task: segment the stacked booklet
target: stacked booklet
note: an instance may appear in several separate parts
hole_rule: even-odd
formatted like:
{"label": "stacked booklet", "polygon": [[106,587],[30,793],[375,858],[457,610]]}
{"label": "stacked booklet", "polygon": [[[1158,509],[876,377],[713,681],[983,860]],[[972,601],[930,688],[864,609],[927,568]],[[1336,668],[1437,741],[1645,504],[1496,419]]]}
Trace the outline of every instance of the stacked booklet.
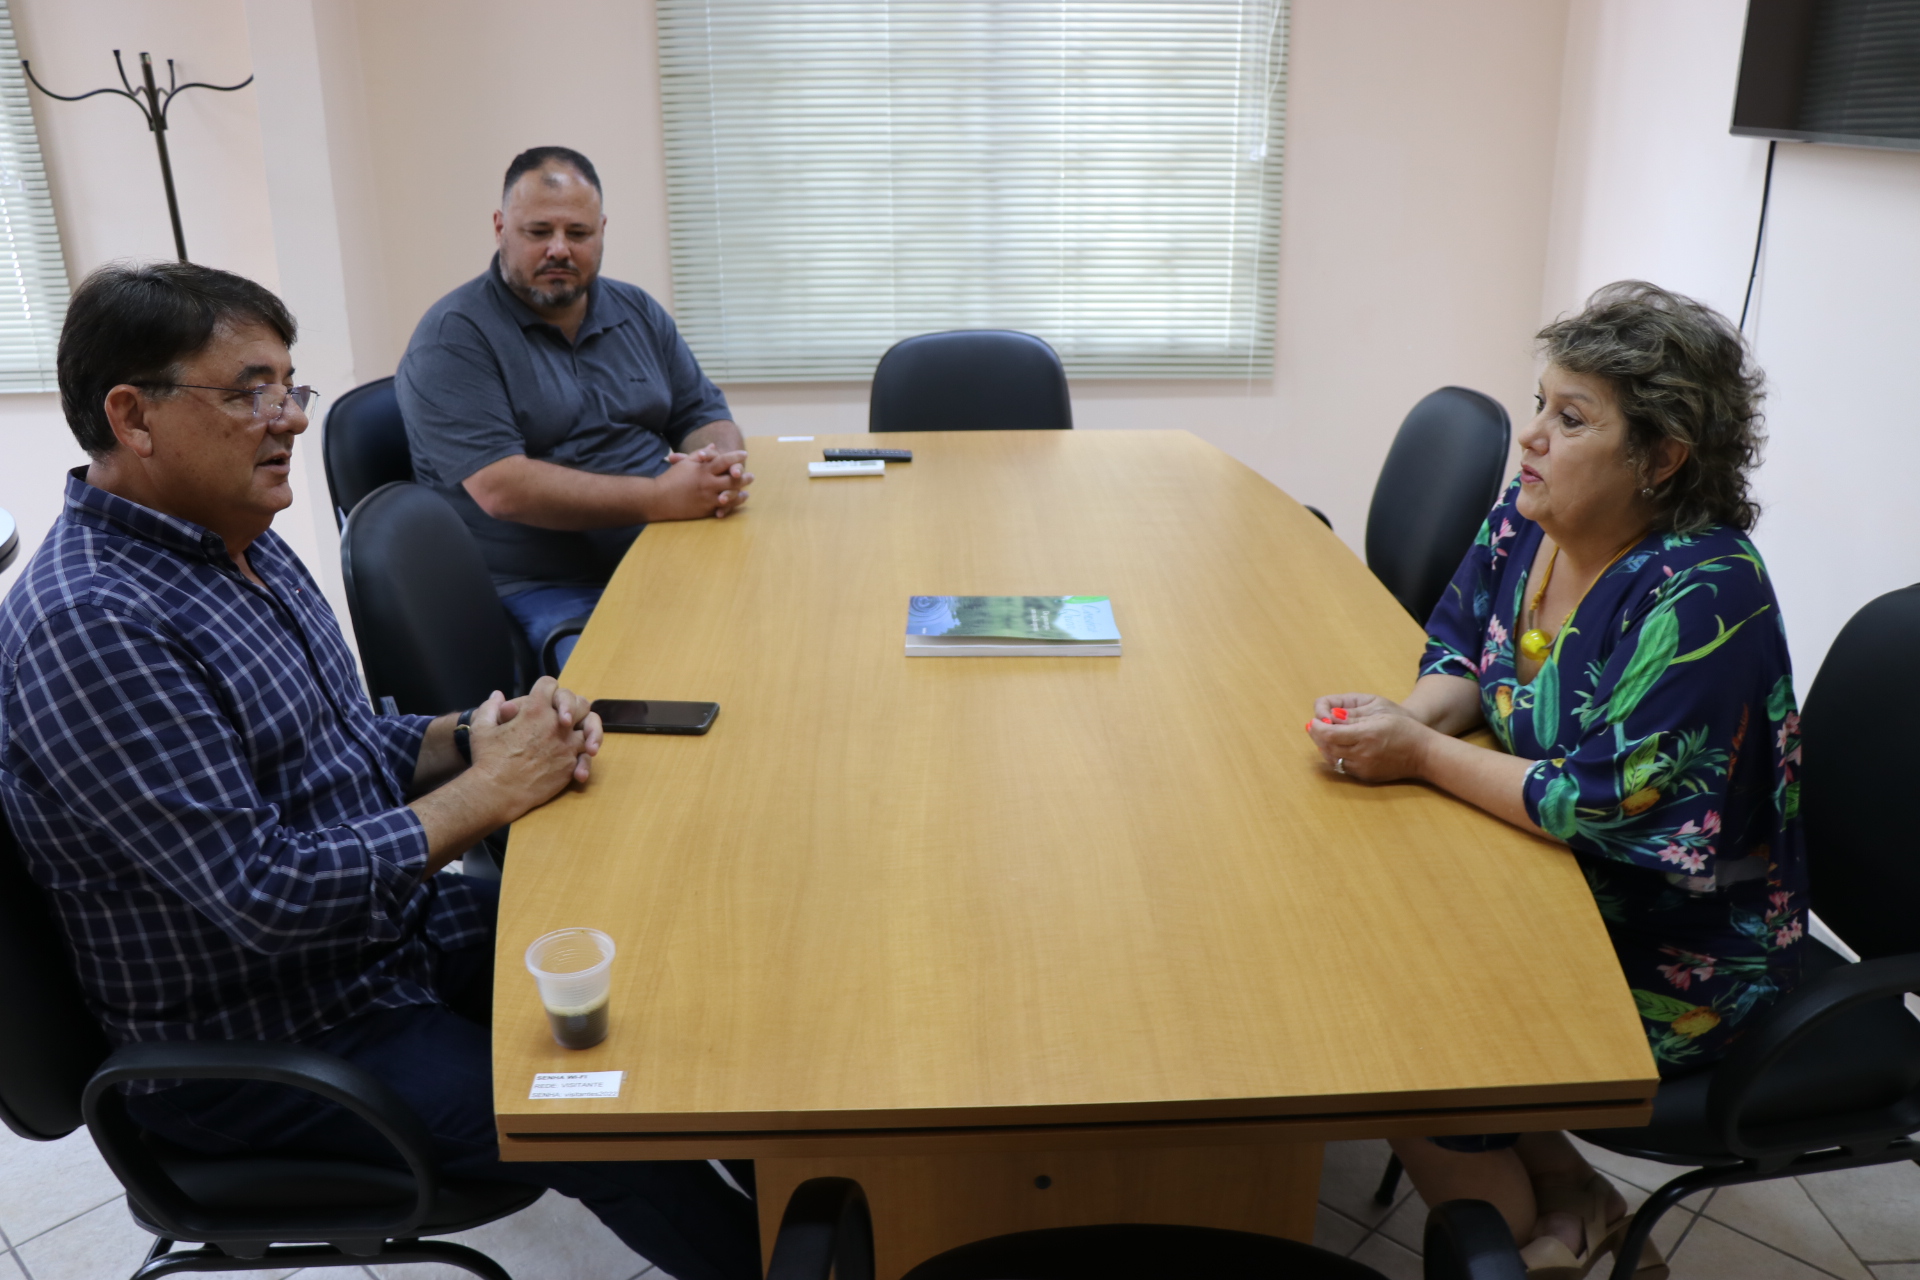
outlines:
{"label": "stacked booklet", "polygon": [[910,599],[905,648],[906,656],[1120,656],[1122,646],[1108,596],[915,596]]}

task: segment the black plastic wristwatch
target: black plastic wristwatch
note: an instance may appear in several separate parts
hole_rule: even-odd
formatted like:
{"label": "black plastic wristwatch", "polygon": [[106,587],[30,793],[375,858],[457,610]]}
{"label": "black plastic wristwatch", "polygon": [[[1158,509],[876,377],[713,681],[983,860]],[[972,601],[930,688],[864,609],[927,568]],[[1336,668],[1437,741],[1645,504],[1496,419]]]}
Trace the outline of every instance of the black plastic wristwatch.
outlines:
{"label": "black plastic wristwatch", "polygon": [[471,744],[471,722],[476,709],[470,708],[460,713],[453,731],[453,744],[467,765],[473,764]]}

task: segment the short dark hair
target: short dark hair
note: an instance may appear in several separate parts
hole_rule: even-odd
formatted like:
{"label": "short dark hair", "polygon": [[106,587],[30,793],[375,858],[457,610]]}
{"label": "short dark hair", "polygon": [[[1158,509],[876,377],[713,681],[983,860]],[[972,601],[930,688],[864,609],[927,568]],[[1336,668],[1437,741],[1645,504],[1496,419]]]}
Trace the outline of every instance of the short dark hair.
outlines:
{"label": "short dark hair", "polygon": [[507,169],[502,191],[503,203],[517,181],[526,174],[554,164],[561,164],[570,167],[595,188],[597,194],[604,195],[601,182],[591,161],[578,151],[563,146],[542,146],[528,149],[516,156]]}
{"label": "short dark hair", "polygon": [[57,350],[57,374],[64,416],[81,447],[95,459],[112,452],[117,443],[105,410],[106,394],[117,385],[175,381],[180,363],[204,350],[220,324],[260,323],[274,330],[289,347],[294,343],[298,326],[279,297],[259,284],[235,274],[187,262],[159,262],[147,264],[112,263],[90,273],[70,299]]}
{"label": "short dark hair", "polygon": [[1628,425],[1628,458],[1644,469],[1656,442],[1667,438],[1689,446],[1688,458],[1653,494],[1662,527],[1685,535],[1723,524],[1749,532],[1761,514],[1749,486],[1764,443],[1763,415],[1764,379],[1736,326],[1707,305],[1643,281],[1627,280],[1604,286],[1591,296],[1582,312],[1544,327],[1537,336],[1546,359],[1563,370],[1606,379]]}

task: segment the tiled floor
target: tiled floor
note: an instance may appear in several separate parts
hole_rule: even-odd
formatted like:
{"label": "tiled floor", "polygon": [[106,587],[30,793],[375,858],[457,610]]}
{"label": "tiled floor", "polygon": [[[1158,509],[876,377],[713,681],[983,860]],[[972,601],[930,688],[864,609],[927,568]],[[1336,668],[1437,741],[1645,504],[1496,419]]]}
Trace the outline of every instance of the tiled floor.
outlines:
{"label": "tiled floor", "polygon": [[[126,1280],[142,1261],[154,1238],[133,1224],[118,1185],[84,1131],[54,1143],[31,1143],[0,1129],[0,1280]],[[634,1280],[652,1270],[648,1263],[626,1247],[576,1202],[551,1192],[527,1211],[451,1239],[472,1245],[499,1261],[518,1280]],[[278,1280],[295,1273],[305,1280],[474,1280],[470,1273],[434,1264],[395,1267],[317,1268],[297,1273],[276,1271],[233,1273]]]}
{"label": "tiled floor", "polygon": [[[1920,1280],[1920,1167],[1906,1163],[1722,1189],[1692,1198],[1664,1216],[1653,1236],[1672,1264],[1672,1280]],[[1388,1156],[1385,1142],[1330,1143],[1327,1149],[1316,1243],[1372,1266],[1394,1280],[1418,1280],[1418,1254],[1427,1208],[1403,1180],[1396,1204],[1383,1210],[1371,1201]],[[1581,1144],[1591,1162],[1613,1179],[1636,1209],[1647,1193],[1682,1170],[1623,1157]]]}
{"label": "tiled floor", "polygon": [[[1654,1237],[1673,1262],[1673,1280],[1920,1280],[1920,1167],[1902,1164],[1719,1190],[1668,1214]],[[130,1221],[118,1185],[83,1132],[49,1145],[24,1141],[0,1128],[0,1280],[123,1280],[137,1267],[152,1239]],[[1394,1206],[1381,1210],[1370,1199],[1387,1157],[1384,1142],[1348,1142],[1328,1145],[1316,1242],[1367,1264],[1394,1280],[1417,1280],[1425,1206],[1404,1182]],[[519,1280],[635,1280],[651,1270],[575,1202],[551,1193],[532,1208],[459,1238],[499,1260]],[[1613,1177],[1634,1205],[1675,1170],[1589,1149],[1590,1159]],[[468,1280],[467,1274],[435,1266],[335,1268],[301,1272],[302,1280]],[[276,1280],[290,1273],[253,1272]]]}

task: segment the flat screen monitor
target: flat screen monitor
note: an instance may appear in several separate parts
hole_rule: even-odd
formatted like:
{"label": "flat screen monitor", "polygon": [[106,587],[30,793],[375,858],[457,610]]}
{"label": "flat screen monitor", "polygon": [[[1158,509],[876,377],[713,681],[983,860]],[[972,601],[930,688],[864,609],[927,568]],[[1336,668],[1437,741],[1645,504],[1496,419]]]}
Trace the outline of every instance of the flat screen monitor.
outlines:
{"label": "flat screen monitor", "polygon": [[1732,128],[1733,134],[1863,146],[1920,150],[1920,0],[1750,0]]}

